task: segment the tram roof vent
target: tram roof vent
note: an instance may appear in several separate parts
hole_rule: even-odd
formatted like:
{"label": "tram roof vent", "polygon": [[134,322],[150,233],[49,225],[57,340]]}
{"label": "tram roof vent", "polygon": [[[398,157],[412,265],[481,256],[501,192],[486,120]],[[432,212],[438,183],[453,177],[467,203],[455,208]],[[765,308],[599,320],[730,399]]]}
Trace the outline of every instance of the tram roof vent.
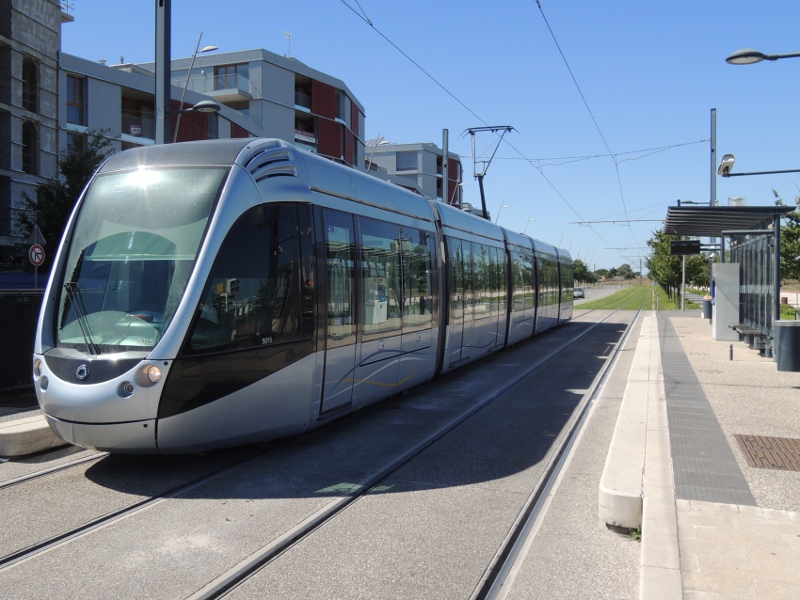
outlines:
{"label": "tram roof vent", "polygon": [[293,155],[293,151],[290,147],[275,145],[263,146],[254,151],[251,156],[247,158],[244,165],[256,182],[259,182],[272,177],[279,177],[284,176],[295,177],[299,177],[298,166]]}

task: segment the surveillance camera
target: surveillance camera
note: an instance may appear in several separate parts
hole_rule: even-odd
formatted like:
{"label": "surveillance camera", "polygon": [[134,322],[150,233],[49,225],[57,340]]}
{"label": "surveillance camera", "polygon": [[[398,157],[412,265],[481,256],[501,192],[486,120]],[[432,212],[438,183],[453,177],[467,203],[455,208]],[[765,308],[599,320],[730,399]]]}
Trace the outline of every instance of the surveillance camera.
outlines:
{"label": "surveillance camera", "polygon": [[734,165],[735,159],[734,155],[730,154],[725,154],[722,159],[722,160],[718,169],[718,175],[725,177],[729,177],[732,169]]}

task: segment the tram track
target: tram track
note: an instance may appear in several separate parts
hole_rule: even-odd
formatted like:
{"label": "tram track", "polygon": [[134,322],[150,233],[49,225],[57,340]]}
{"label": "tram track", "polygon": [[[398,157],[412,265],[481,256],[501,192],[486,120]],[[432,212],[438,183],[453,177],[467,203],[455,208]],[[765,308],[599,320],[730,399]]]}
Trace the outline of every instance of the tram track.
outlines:
{"label": "tram track", "polygon": [[[510,390],[608,319],[622,309],[616,309],[519,375],[461,415],[360,483],[357,491],[352,495],[333,502],[282,537],[265,546],[257,553],[249,557],[190,596],[189,600],[210,600],[225,597],[231,591],[254,575],[273,560],[331,521],[342,511],[370,493],[391,475],[410,462],[454,429],[462,424],[503,394]],[[544,500],[565,463],[566,458],[587,418],[590,406],[600,386],[605,380],[640,311],[640,307],[618,344],[613,358],[607,362],[591,389],[550,462],[543,477],[530,496],[489,568],[470,599],[479,600],[498,598],[510,570],[519,556],[535,521],[541,513]]]}
{"label": "tram track", "polygon": [[[377,488],[387,478],[420,455],[456,428],[591,332],[596,327],[610,319],[618,311],[612,311],[601,319],[571,336],[545,356],[472,405],[468,409],[389,461],[360,479],[348,493],[335,498],[280,535],[220,575],[189,597],[194,598],[221,598],[256,574],[273,560],[294,547],[333,520],[343,511]],[[12,553],[0,559],[0,572],[111,525],[140,513],[167,500],[183,497],[211,482],[244,467],[253,461],[265,458],[270,450],[261,452],[216,472],[143,499]],[[505,577],[510,559],[518,554],[513,545],[523,538],[531,517],[519,517],[506,544],[498,552],[474,598],[491,598],[490,588]],[[534,506],[546,491],[546,484],[555,477],[558,460],[568,451],[565,445],[574,436],[580,420],[585,418],[593,390],[584,402],[579,414],[569,426],[570,432],[560,445],[547,469],[548,473],[534,492],[522,513],[535,515]],[[285,442],[287,444],[317,434],[313,432]],[[76,464],[55,467],[53,473],[62,471]],[[44,477],[50,473],[40,472],[27,480]],[[20,481],[6,482],[6,486],[24,484],[23,477]],[[608,370],[609,360],[594,389]],[[102,457],[83,457],[82,463]]]}
{"label": "tram track", "polygon": [[98,452],[85,456],[56,465],[50,467],[46,467],[5,481],[0,482],[0,491],[6,488],[25,483],[43,477],[70,469],[87,463],[96,461],[108,456],[108,452]]}

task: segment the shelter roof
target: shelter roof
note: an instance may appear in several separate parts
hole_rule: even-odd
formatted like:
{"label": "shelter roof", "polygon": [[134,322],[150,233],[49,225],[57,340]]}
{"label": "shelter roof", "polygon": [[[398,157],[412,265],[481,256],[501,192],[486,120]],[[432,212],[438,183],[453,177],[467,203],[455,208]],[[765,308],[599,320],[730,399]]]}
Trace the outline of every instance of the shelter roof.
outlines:
{"label": "shelter roof", "polygon": [[704,237],[727,237],[729,231],[746,231],[765,230],[772,225],[776,216],[780,216],[793,211],[795,207],[783,206],[692,206],[668,207],[664,228],[665,234]]}

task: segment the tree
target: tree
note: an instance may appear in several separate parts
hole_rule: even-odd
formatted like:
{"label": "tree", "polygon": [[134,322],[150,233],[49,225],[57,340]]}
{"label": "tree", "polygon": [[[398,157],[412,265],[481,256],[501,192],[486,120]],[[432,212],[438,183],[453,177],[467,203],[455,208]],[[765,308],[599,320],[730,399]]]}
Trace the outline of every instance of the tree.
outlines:
{"label": "tree", "polygon": [[596,281],[596,276],[590,271],[585,263],[579,259],[577,259],[573,262],[574,276],[574,281],[581,283],[592,283]]}
{"label": "tree", "polygon": [[630,265],[626,263],[617,268],[617,276],[621,277],[625,280],[634,279],[635,275]]}
{"label": "tree", "polygon": [[78,198],[94,172],[110,152],[110,141],[103,136],[105,132],[101,130],[88,133],[73,133],[70,148],[59,156],[59,170],[61,179],[42,185],[38,188],[37,198],[33,199],[23,192],[18,234],[28,237],[33,231],[34,227],[38,225],[46,241],[45,248],[47,259],[52,259],[59,244],[68,220]]}
{"label": "tree", "polygon": [[[684,256],[672,255],[671,248],[672,241],[689,239],[684,236],[668,235],[660,230],[653,233],[654,237],[646,242],[653,251],[646,263],[650,273],[650,278],[662,287],[672,299],[676,299],[679,294],[683,275]],[[710,260],[707,255],[701,254],[699,255],[686,256],[686,283],[706,288],[709,284],[709,270]]]}
{"label": "tree", "polygon": [[[797,209],[783,216],[784,223],[781,227],[781,261],[780,259],[781,279],[784,281],[788,279],[796,280],[800,279],[800,210]],[[776,198],[776,205],[783,206],[784,204],[777,191],[773,189],[773,193]],[[800,197],[795,197],[795,203],[800,209]]]}

